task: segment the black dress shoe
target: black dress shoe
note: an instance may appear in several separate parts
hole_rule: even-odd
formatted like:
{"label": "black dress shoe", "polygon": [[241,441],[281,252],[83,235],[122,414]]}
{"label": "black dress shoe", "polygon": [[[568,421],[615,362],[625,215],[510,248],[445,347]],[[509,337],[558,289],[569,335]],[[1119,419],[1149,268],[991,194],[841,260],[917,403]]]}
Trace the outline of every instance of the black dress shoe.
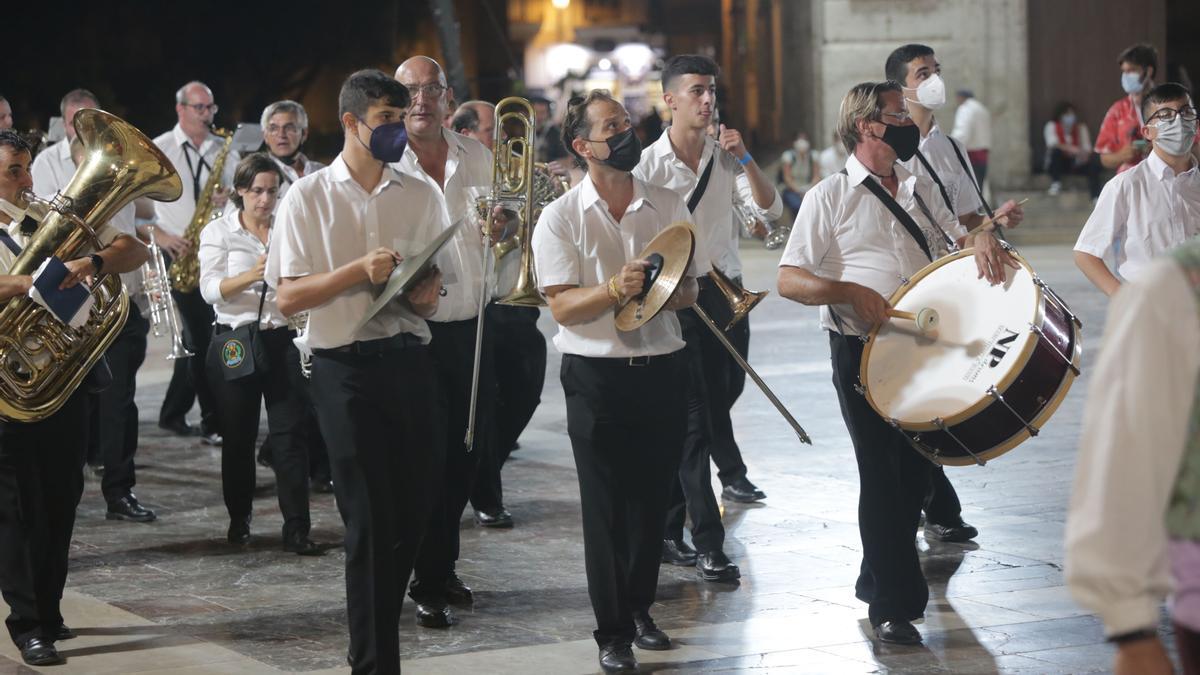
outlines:
{"label": "black dress shoe", "polygon": [[753,503],[766,498],[765,493],[760,490],[746,478],[742,477],[725,486],[722,491],[722,498],[741,503]]}
{"label": "black dress shoe", "polygon": [[924,533],[926,540],[931,540],[954,543],[961,543],[974,539],[978,534],[978,530],[974,527],[961,521],[955,525],[943,525],[926,521],[924,528]]}
{"label": "black dress shoe", "polygon": [[74,631],[64,624],[60,624],[58,628],[56,629],[52,638],[53,642],[70,640],[79,636]]}
{"label": "black dress shoe", "polygon": [[658,627],[648,613],[634,613],[634,620],[636,631],[635,645],[641,649],[659,651],[671,649],[671,641],[668,635]]}
{"label": "black dress shoe", "polygon": [[227,533],[227,539],[230,544],[237,546],[241,546],[247,544],[250,539],[250,524],[251,518],[249,516],[241,518],[232,518]]}
{"label": "black dress shoe", "polygon": [[134,495],[131,493],[119,499],[108,503],[106,515],[106,520],[119,520],[135,522],[150,522],[156,520],[156,515],[153,511],[142,506]]}
{"label": "black dress shoe", "polygon": [[44,666],[61,664],[66,661],[58,652],[51,641],[38,637],[31,637],[20,648],[22,659],[29,666]]}
{"label": "black dress shoe", "polygon": [[448,602],[453,605],[458,606],[469,606],[473,605],[473,591],[460,579],[456,573],[452,571],[446,580],[445,589],[445,595]]}
{"label": "black dress shoe", "polygon": [[663,543],[662,562],[677,566],[692,566],[696,564],[697,558],[697,552],[681,539],[665,539]]}
{"label": "black dress shoe", "polygon": [[215,432],[210,432],[208,433],[201,434],[200,441],[204,444],[216,447],[222,446],[223,440],[222,436]]}
{"label": "black dress shoe", "polygon": [[300,533],[293,533],[284,537],[283,548],[285,552],[293,553],[303,556],[320,556],[324,555],[324,550],[309,538],[308,535]]}
{"label": "black dress shoe", "polygon": [[196,428],[189,424],[185,420],[166,421],[160,420],[158,426],[162,429],[174,433],[175,435],[187,437],[197,435],[198,432]]}
{"label": "black dress shoe", "polygon": [[477,524],[484,527],[495,528],[512,528],[514,524],[512,514],[502,506],[497,509],[491,511],[478,509],[474,511],[474,519]]}
{"label": "black dress shoe", "polygon": [[718,550],[699,555],[696,562],[697,571],[703,580],[714,582],[731,582],[740,578],[740,570],[736,564],[732,563],[723,551]]}
{"label": "black dress shoe", "polygon": [[899,620],[889,620],[874,626],[874,633],[881,642],[893,644],[912,645],[921,644],[922,636],[910,622]]}
{"label": "black dress shoe", "polygon": [[446,628],[454,625],[457,621],[452,611],[447,607],[438,607],[430,605],[426,605],[418,603],[416,609],[416,623],[420,626],[428,628]]}
{"label": "black dress shoe", "polygon": [[313,493],[320,494],[328,494],[333,493],[334,489],[332,481],[326,478],[315,478],[310,481],[310,488]]}
{"label": "black dress shoe", "polygon": [[602,669],[605,673],[622,672],[636,672],[638,668],[638,663],[629,644],[620,644],[601,647],[599,651],[599,662]]}

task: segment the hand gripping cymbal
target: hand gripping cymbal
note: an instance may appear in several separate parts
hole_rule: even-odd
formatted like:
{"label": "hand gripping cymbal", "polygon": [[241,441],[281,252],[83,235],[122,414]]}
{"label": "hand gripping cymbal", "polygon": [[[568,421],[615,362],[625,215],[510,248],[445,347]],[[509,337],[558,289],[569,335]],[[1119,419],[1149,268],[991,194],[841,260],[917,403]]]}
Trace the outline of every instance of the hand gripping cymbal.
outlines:
{"label": "hand gripping cymbal", "polygon": [[694,235],[690,225],[685,222],[679,222],[671,225],[660,232],[638,256],[638,260],[649,260],[658,265],[647,270],[647,277],[651,282],[648,291],[627,301],[617,312],[616,323],[618,330],[628,332],[636,329],[650,320],[664,307],[685,276],[694,254]]}

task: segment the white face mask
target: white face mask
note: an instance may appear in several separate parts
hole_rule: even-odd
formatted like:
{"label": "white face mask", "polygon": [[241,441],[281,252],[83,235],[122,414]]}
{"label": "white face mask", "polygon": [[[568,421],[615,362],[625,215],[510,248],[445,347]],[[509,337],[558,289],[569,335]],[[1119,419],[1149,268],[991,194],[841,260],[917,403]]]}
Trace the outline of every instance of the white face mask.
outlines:
{"label": "white face mask", "polygon": [[916,103],[930,110],[936,110],[942,107],[946,101],[946,93],[945,84],[940,75],[935,73],[922,82],[918,86],[915,90],[916,94],[916,101],[910,101]]}
{"label": "white face mask", "polygon": [[794,143],[793,147],[796,152],[801,154],[806,153],[810,150],[811,147],[809,141],[806,139],[797,139]]}
{"label": "white face mask", "polygon": [[1154,140],[1154,144],[1168,154],[1177,157],[1187,155],[1190,151],[1195,139],[1197,128],[1197,121],[1186,121],[1178,114],[1172,122],[1156,122],[1157,135]]}
{"label": "white face mask", "polygon": [[21,208],[6,200],[0,198],[0,211],[2,211],[15,223],[19,223],[24,220],[27,212],[27,208]]}

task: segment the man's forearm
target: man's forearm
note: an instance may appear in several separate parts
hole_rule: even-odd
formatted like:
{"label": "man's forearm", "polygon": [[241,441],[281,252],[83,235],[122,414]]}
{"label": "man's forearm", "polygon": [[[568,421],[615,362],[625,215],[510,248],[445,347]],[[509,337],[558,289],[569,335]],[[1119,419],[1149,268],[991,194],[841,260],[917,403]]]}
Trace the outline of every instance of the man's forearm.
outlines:
{"label": "man's forearm", "polygon": [[767,210],[773,205],[775,198],[775,192],[774,185],[761,169],[756,162],[752,160],[744,166],[750,185],[754,201],[760,209]]}
{"label": "man's forearm", "polygon": [[149,249],[133,236],[122,234],[115,239],[106,247],[96,253],[104,260],[102,272],[113,273],[131,272],[139,268],[149,260]]}
{"label": "man's forearm", "polygon": [[778,277],[778,290],[781,296],[802,304],[812,306],[850,303],[850,292],[853,284],[827,279],[797,267],[780,266]]}
{"label": "man's forearm", "polygon": [[355,261],[330,272],[298,277],[281,279],[277,295],[278,305],[281,313],[288,317],[324,304],[350,288],[369,281],[360,263]]}
{"label": "man's forearm", "polygon": [[1109,296],[1113,295],[1120,287],[1120,282],[1108,268],[1103,259],[1090,254],[1079,251],[1074,251],[1074,258],[1076,265],[1097,288]]}

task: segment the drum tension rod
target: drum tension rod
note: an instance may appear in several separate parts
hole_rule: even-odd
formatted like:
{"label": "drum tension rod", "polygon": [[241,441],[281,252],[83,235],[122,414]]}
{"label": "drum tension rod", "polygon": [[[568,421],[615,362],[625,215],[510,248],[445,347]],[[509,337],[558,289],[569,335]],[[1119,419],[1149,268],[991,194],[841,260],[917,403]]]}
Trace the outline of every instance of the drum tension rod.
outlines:
{"label": "drum tension rod", "polygon": [[1009,405],[1003,395],[993,385],[988,388],[987,393],[1004,406],[1029,432],[1031,436],[1037,436],[1040,430],[1027,421]]}
{"label": "drum tension rod", "polygon": [[936,466],[942,466],[935,458],[941,454],[936,448],[932,448],[920,442],[919,435],[915,434],[911,436],[901,428],[898,422],[895,418],[888,418],[886,421],[899,433],[916,452]]}
{"label": "drum tension rod", "polygon": [[933,419],[932,423],[951,438],[966,452],[970,455],[979,466],[985,466],[986,462],[977,455],[969,448],[952,432],[951,432],[941,417]]}
{"label": "drum tension rod", "polygon": [[1034,275],[1033,280],[1035,284],[1045,292],[1055,304],[1067,314],[1070,319],[1077,327],[1082,328],[1082,323],[1078,318],[1070,309],[1057,293],[1051,288],[1038,276]]}
{"label": "drum tension rod", "polygon": [[[1046,342],[1050,347],[1063,361],[1076,376],[1081,375],[1080,371],[1050,339],[1046,338]],[[1031,330],[1044,338],[1046,337],[1040,326],[1029,324]]]}

